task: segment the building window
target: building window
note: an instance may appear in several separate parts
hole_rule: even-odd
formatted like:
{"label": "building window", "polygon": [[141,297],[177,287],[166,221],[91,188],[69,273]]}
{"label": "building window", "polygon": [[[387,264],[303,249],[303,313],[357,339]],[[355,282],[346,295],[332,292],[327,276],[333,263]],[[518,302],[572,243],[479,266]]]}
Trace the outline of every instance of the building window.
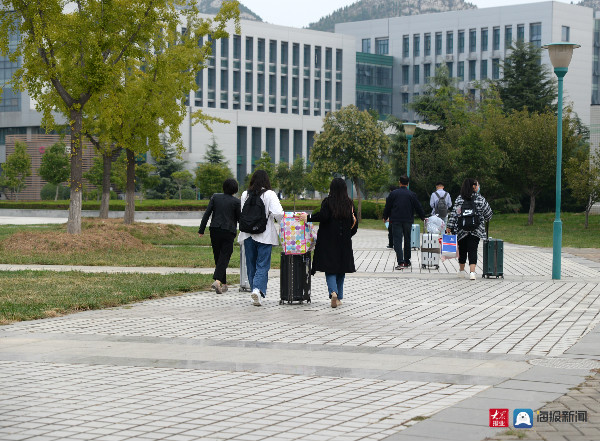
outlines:
{"label": "building window", "polygon": [[413,83],[416,84],[420,84],[420,65],[416,64],[413,67]]}
{"label": "building window", "polygon": [[248,61],[252,61],[253,59],[253,38],[251,37],[246,37],[246,58],[244,58]]}
{"label": "building window", "polygon": [[424,56],[430,56],[431,54],[431,34],[427,33],[424,37]]}
{"label": "building window", "polygon": [[[311,66],[311,46],[309,45],[304,45],[304,67],[306,68],[310,68]],[[306,71],[305,70],[305,75],[307,75]]]}
{"label": "building window", "polygon": [[375,40],[376,46],[376,54],[385,55],[389,54],[389,39],[387,38],[379,38]]}
{"label": "building window", "polygon": [[265,40],[263,39],[258,39],[258,45],[257,43],[258,51],[258,62],[265,62]]}
{"label": "building window", "polygon": [[331,70],[332,68],[332,48],[327,47],[325,53],[325,69],[327,70]]}
{"label": "building window", "polygon": [[458,61],[458,66],[457,77],[458,77],[460,81],[464,81],[464,61],[460,61],[459,63]]}
{"label": "building window", "polygon": [[293,45],[292,52],[292,63],[294,67],[299,67],[300,63],[299,59],[300,55],[299,54],[299,45],[298,43],[294,43]]}
{"label": "building window", "polygon": [[300,130],[294,130],[293,133],[293,158],[294,160],[299,157],[302,157],[302,131]]}
{"label": "building window", "polygon": [[463,31],[458,31],[458,53],[464,53],[465,51],[465,32]]}
{"label": "building window", "polygon": [[500,79],[500,60],[496,58],[494,59],[492,59],[492,79],[496,80],[499,79]]}
{"label": "building window", "polygon": [[424,71],[424,78],[425,82],[429,82],[431,75],[431,64],[429,63],[427,63],[423,65]]}
{"label": "building window", "polygon": [[562,26],[561,39],[562,42],[569,42],[570,40],[570,27],[568,26]]}
{"label": "building window", "polygon": [[446,62],[446,68],[447,66],[449,76],[452,77],[453,75],[453,62]]}
{"label": "building window", "polygon": [[488,78],[488,60],[484,59],[480,61],[480,80],[483,80]]}
{"label": "building window", "polygon": [[435,55],[441,55],[442,53],[442,34],[443,33],[439,32],[435,34]]}
{"label": "building window", "polygon": [[471,53],[476,52],[476,29],[471,29],[469,32],[469,52]]}
{"label": "building window", "polygon": [[238,126],[237,129],[237,177],[239,182],[244,182],[247,173],[246,169],[247,165],[247,127]]}
{"label": "building window", "polygon": [[221,57],[222,59],[226,59],[228,58],[229,50],[229,41],[227,37],[224,37],[224,38],[220,40],[221,50]]}
{"label": "building window", "polygon": [[409,66],[407,65],[403,65],[402,68],[402,84],[404,85],[408,85],[409,83]]}
{"label": "building window", "polygon": [[409,37],[408,35],[404,35],[403,37],[402,50],[402,54],[404,58],[407,58],[409,55]]}
{"label": "building window", "polygon": [[488,49],[488,30],[487,28],[483,28],[482,30],[481,28],[481,51],[487,51]]}
{"label": "building window", "polygon": [[493,49],[494,51],[498,51],[500,48],[500,28],[498,27],[494,27],[493,30]]}
{"label": "building window", "polygon": [[369,38],[365,39],[362,39],[362,52],[365,53],[370,53],[371,49],[371,39]]}
{"label": "building window", "polygon": [[270,157],[272,163],[275,163],[275,129],[273,128],[267,128],[266,131],[266,150]]}
{"label": "building window", "polygon": [[523,24],[519,24],[518,26],[517,24],[517,41],[523,43],[525,40],[525,33],[524,26]]}
{"label": "building window", "polygon": [[446,37],[446,54],[453,54],[453,38],[454,34],[453,31],[448,31]]}
{"label": "building window", "polygon": [[277,41],[273,40],[269,40],[269,63],[272,64],[276,64],[277,60]]}
{"label": "building window", "polygon": [[512,35],[512,25],[507,25],[509,26],[505,26],[505,50],[509,49],[512,45],[513,38]]}
{"label": "building window", "polygon": [[288,43],[282,41],[281,44],[281,64],[285,66],[287,66],[288,62]]}
{"label": "building window", "polygon": [[420,35],[418,34],[414,34],[413,37],[413,56],[415,57],[419,57],[420,55]]}
{"label": "building window", "polygon": [[236,60],[240,60],[241,56],[241,37],[238,35],[234,35],[233,40],[233,58]]}
{"label": "building window", "polygon": [[289,163],[289,129],[280,129],[280,162]]}
{"label": "building window", "polygon": [[476,60],[469,60],[469,81],[475,81],[476,79]]}
{"label": "building window", "polygon": [[402,112],[404,113],[408,112],[408,108],[409,94],[407,93],[402,93]]}
{"label": "building window", "polygon": [[533,23],[531,24],[530,25],[530,43],[535,47],[540,48],[541,46],[541,41],[542,27],[541,23]]}

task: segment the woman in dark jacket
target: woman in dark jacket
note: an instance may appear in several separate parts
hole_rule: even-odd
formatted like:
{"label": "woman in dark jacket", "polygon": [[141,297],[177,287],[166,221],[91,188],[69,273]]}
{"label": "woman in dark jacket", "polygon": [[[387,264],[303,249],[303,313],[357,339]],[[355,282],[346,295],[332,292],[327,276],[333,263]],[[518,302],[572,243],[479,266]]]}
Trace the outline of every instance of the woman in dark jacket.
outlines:
{"label": "woman in dark jacket", "polygon": [[348,195],[345,181],[340,178],[336,178],[331,181],[329,196],[323,200],[320,211],[313,215],[299,214],[298,218],[307,221],[320,223],[314,255],[312,272],[321,271],[325,273],[332,308],[340,307],[343,297],[343,286],[346,273],[356,272],[354,261],[351,237],[357,232],[358,222],[354,212],[354,205]]}
{"label": "woman in dark jacket", "polygon": [[233,245],[237,232],[237,226],[240,216],[240,210],[241,204],[240,200],[233,195],[238,192],[238,184],[236,180],[229,178],[223,182],[223,193],[217,193],[212,196],[202,219],[198,232],[200,237],[203,236],[209,218],[212,214],[211,224],[209,228],[212,249],[216,267],[213,276],[214,281],[211,287],[219,294],[228,291],[226,276],[226,272],[233,250]]}

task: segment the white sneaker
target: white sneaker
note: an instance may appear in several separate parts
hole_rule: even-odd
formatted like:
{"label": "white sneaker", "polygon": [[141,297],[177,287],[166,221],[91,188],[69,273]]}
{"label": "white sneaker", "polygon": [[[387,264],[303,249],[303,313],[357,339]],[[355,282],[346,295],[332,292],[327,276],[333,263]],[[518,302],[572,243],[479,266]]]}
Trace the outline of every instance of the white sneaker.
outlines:
{"label": "white sneaker", "polygon": [[465,271],[460,271],[459,269],[459,273],[458,271],[457,275],[459,279],[464,279],[466,275]]}
{"label": "white sneaker", "polygon": [[260,292],[257,288],[252,291],[251,298],[254,306],[261,306],[261,297]]}
{"label": "white sneaker", "polygon": [[469,275],[470,280],[476,280],[476,273],[474,272],[470,272],[470,277]]}

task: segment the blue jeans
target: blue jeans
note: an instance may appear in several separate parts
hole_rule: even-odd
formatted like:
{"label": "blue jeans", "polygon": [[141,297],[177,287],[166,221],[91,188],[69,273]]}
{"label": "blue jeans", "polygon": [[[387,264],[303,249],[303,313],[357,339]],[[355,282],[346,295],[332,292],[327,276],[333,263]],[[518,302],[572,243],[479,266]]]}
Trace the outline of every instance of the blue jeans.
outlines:
{"label": "blue jeans", "polygon": [[329,293],[329,298],[331,298],[332,293],[335,292],[339,300],[343,300],[343,286],[345,277],[345,273],[333,274],[335,273],[325,273],[326,281]]}
{"label": "blue jeans", "polygon": [[256,242],[253,238],[249,237],[244,241],[244,245],[248,277],[249,283],[252,290],[259,289],[263,297],[265,296],[267,291],[268,273],[271,262],[271,255],[272,245]]}
{"label": "blue jeans", "polygon": [[399,264],[405,263],[410,265],[411,253],[411,236],[412,222],[399,222],[393,224],[393,235],[394,249],[396,253],[398,265]]}

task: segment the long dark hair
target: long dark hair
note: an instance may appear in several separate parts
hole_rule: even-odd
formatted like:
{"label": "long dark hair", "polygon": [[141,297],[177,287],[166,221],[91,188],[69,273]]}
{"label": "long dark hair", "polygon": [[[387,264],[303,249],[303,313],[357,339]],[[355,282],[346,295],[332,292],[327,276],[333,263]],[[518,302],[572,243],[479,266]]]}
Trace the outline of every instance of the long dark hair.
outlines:
{"label": "long dark hair", "polygon": [[338,219],[352,218],[352,213],[353,205],[352,200],[348,197],[346,184],[344,180],[340,178],[334,178],[330,185],[329,196],[328,200],[332,215],[333,218]]}
{"label": "long dark hair", "polygon": [[466,178],[463,182],[460,193],[461,195],[464,200],[471,200],[472,197],[474,193],[473,186],[477,184],[479,182],[475,179],[471,178]]}
{"label": "long dark hair", "polygon": [[253,174],[249,185],[248,192],[261,193],[263,188],[266,190],[271,190],[271,184],[268,175],[266,171],[261,169],[257,169]]}

